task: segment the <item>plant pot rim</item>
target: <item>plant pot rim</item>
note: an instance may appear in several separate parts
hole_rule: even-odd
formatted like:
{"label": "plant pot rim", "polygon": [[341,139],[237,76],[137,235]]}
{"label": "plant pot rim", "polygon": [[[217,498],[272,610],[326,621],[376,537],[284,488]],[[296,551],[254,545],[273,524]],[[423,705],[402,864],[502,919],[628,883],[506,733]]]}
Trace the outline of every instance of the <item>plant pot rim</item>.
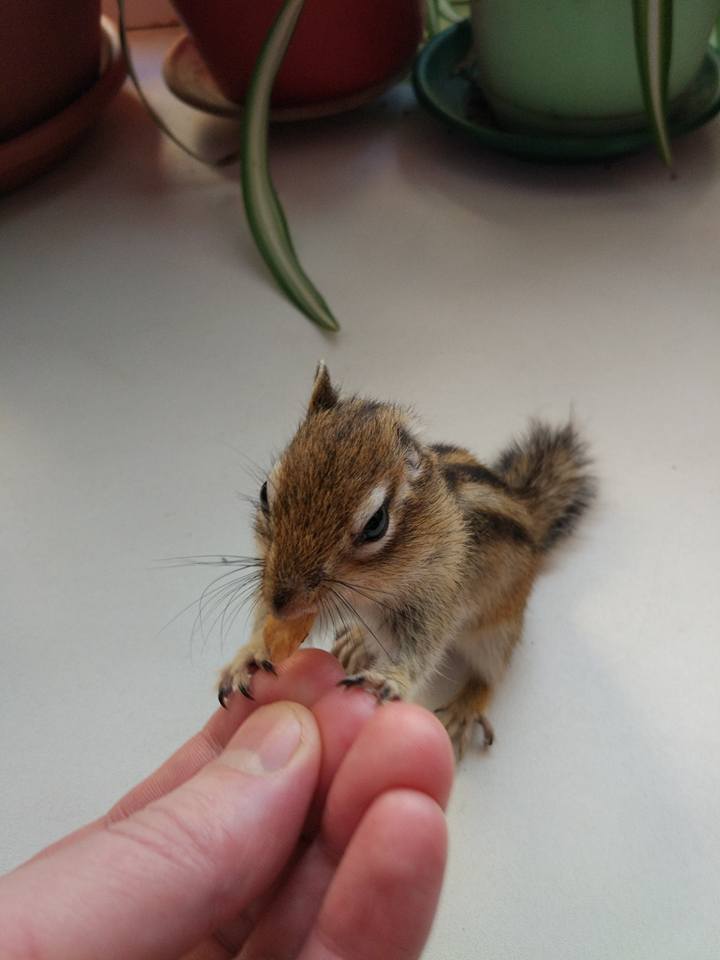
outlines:
{"label": "plant pot rim", "polygon": [[[193,37],[186,32],[176,40],[167,53],[163,65],[163,78],[170,91],[179,99],[194,108],[213,115],[230,118],[240,118],[243,112],[242,104],[229,100],[221,90],[201,56]],[[271,108],[270,116],[271,122],[291,122],[324,118],[351,111],[372,102],[407,76],[412,67],[414,56],[393,76],[354,94],[295,106]]]}
{"label": "plant pot rim", "polygon": [[[478,87],[457,69],[467,54],[472,40],[470,23],[466,20],[447,29],[432,39],[422,50],[416,61],[413,77],[415,91],[422,106],[448,126],[473,139],[477,145],[528,160],[561,163],[580,163],[611,159],[653,148],[654,142],[651,130],[604,136],[578,136],[513,132],[502,128],[493,117],[486,103],[480,104],[481,111],[476,114],[469,108]],[[698,77],[697,97],[692,111],[671,120],[671,132],[676,136],[703,125],[720,111],[720,53],[711,45],[708,49],[703,67]]]}
{"label": "plant pot rim", "polygon": [[126,72],[117,30],[113,21],[104,14],[101,18],[101,38],[100,73],[94,85],[53,116],[9,140],[0,143],[0,192],[7,192],[34,178],[50,167],[65,154],[96,119],[120,89],[125,78]]}

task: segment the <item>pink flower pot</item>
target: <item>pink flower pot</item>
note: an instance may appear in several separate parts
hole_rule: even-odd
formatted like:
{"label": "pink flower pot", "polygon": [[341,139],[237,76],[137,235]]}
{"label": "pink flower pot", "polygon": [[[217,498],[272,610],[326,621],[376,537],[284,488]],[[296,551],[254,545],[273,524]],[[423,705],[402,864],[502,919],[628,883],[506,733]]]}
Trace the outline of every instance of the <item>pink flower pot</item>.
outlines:
{"label": "pink flower pot", "polygon": [[[307,0],[275,84],[272,103],[276,107],[304,105],[351,96],[364,90],[389,84],[410,66],[421,38],[422,16],[419,0]],[[207,66],[227,98],[242,103],[262,43],[281,6],[281,0],[173,0],[175,8],[190,32]]]}

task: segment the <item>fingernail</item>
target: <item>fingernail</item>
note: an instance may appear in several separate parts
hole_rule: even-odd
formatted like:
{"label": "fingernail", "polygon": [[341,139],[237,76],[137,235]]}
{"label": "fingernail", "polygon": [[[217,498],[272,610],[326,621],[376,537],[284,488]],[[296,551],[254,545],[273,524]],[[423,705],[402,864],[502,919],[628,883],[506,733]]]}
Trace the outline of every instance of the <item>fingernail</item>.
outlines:
{"label": "fingernail", "polygon": [[274,772],[286,767],[301,745],[302,735],[302,723],[293,708],[286,704],[276,703],[258,709],[246,720],[230,742],[222,756],[223,761],[234,768],[253,774],[261,774]]}

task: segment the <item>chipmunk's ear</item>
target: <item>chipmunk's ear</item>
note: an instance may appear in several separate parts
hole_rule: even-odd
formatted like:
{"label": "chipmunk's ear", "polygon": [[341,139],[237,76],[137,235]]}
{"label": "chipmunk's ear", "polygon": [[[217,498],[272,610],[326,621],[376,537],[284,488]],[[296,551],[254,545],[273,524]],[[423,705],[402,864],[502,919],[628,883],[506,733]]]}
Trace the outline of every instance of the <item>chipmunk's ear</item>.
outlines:
{"label": "chipmunk's ear", "polygon": [[334,407],[338,402],[339,397],[337,392],[331,382],[329,373],[325,363],[321,360],[316,370],[308,411],[310,415],[324,410],[328,410]]}

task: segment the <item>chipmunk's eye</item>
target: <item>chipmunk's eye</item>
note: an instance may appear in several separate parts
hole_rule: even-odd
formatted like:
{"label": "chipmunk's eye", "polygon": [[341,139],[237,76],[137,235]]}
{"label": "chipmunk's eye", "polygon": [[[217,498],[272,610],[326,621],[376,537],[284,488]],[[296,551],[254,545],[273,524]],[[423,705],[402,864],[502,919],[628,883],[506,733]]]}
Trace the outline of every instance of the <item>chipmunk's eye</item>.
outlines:
{"label": "chipmunk's eye", "polygon": [[361,533],[359,538],[362,543],[378,541],[384,536],[388,529],[389,523],[389,511],[387,501],[370,517]]}
{"label": "chipmunk's eye", "polygon": [[260,503],[263,511],[266,515],[269,514],[269,505],[267,487],[267,482],[264,482],[261,487],[260,492]]}

